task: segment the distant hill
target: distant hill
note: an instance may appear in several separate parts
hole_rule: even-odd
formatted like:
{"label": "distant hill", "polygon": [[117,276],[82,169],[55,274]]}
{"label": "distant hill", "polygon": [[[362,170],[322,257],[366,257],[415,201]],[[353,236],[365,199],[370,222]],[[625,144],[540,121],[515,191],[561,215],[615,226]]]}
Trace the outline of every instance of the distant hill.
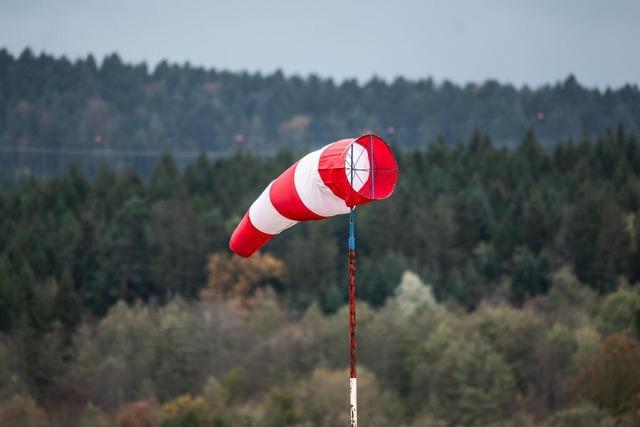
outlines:
{"label": "distant hill", "polygon": [[572,75],[560,84],[535,88],[518,88],[493,81],[459,86],[448,82],[437,83],[430,79],[414,81],[399,78],[391,82],[373,79],[363,84],[350,80],[339,83],[312,75],[307,77],[285,77],[280,71],[267,75],[229,72],[163,62],[151,71],[145,64],[127,65],[115,54],[105,58],[100,66],[92,56],[74,62],[42,54],[37,56],[27,49],[16,58],[4,48],[0,53],[0,161],[4,164],[30,164],[32,168],[39,162],[44,170],[76,159],[82,163],[88,157],[135,166],[155,159],[164,151],[191,158],[200,150],[222,154],[244,148],[264,154],[285,147],[300,149],[318,146],[339,138],[371,130],[385,136],[392,142],[405,147],[421,146],[441,136],[449,143],[469,139],[475,128],[490,135],[496,144],[513,145],[520,141],[527,129],[532,128],[544,146],[548,146],[568,137],[579,139],[583,134],[594,135],[609,127],[622,125],[630,132],[640,132],[640,90],[634,85],[604,91],[582,87]]}

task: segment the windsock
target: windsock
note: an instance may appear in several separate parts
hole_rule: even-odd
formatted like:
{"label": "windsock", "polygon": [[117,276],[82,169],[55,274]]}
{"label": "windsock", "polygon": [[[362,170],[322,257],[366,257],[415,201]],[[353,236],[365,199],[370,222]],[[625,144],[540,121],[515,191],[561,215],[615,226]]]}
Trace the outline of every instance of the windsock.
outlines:
{"label": "windsock", "polygon": [[389,146],[381,137],[371,134],[355,138],[344,139],[334,142],[306,155],[273,180],[250,207],[231,236],[229,246],[232,251],[243,257],[249,257],[266,243],[274,236],[301,221],[320,220],[340,214],[346,214],[355,206],[387,198],[393,193],[398,178],[398,169],[396,160]]}

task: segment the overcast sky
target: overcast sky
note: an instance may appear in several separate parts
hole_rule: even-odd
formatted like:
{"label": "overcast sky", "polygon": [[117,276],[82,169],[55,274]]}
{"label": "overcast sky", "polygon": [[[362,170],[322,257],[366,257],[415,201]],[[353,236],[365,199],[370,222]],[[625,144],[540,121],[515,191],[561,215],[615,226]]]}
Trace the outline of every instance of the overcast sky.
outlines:
{"label": "overcast sky", "polygon": [[574,72],[580,82],[589,86],[618,87],[625,83],[640,83],[640,0],[444,0],[440,1],[416,0],[326,0],[234,0],[0,0],[0,45],[17,54],[28,45],[35,50],[74,58],[92,53],[98,58],[116,51],[127,61],[146,61],[152,65],[163,59],[222,69],[270,72],[280,68],[288,75],[314,73],[339,79],[355,77],[362,81],[376,75],[389,80],[400,75],[413,79],[431,76],[439,81],[446,79],[461,83],[482,81],[489,78],[518,85],[553,83]]}

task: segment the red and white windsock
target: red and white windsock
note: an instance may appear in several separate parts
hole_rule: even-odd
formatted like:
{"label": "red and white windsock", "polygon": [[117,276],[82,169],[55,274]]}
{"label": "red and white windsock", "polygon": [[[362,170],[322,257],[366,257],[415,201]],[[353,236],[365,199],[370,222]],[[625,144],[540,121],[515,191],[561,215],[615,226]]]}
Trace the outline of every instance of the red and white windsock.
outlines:
{"label": "red and white windsock", "polygon": [[396,186],[398,166],[389,145],[381,138],[375,135],[365,135],[358,138],[342,139],[306,155],[271,182],[246,213],[232,235],[229,244],[232,251],[244,257],[249,257],[275,235],[301,221],[319,220],[341,214],[348,214],[351,207],[386,198],[392,194]]}

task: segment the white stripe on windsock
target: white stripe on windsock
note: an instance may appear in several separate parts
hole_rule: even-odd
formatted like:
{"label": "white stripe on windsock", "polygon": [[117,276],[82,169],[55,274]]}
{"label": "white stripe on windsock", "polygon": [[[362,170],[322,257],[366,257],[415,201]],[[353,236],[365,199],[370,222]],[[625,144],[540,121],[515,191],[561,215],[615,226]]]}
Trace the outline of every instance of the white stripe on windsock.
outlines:
{"label": "white stripe on windsock", "polygon": [[316,214],[325,217],[330,217],[335,215],[348,213],[350,209],[343,200],[336,196],[324,183],[318,171],[320,157],[326,146],[321,149],[310,153],[303,157],[298,163],[296,167],[294,177],[295,187],[301,200],[306,207]]}
{"label": "white stripe on windsock", "polygon": [[275,208],[272,203],[269,195],[272,183],[270,183],[260,196],[256,199],[249,209],[249,218],[253,226],[264,233],[273,235],[278,234],[284,230],[292,226],[298,222],[287,218],[280,214]]}

